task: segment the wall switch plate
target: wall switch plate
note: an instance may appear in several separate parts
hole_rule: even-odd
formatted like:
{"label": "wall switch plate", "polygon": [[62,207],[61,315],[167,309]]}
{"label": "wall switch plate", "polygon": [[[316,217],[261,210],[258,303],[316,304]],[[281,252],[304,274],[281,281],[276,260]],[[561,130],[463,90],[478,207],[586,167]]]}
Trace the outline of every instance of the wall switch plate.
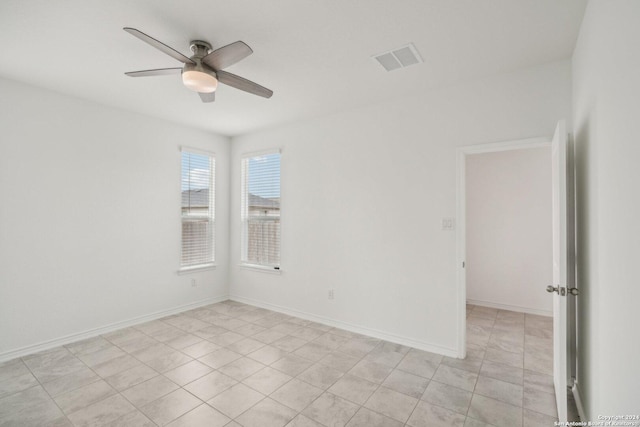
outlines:
{"label": "wall switch plate", "polygon": [[333,300],[334,298],[334,290],[332,289],[328,291],[328,299]]}
{"label": "wall switch plate", "polygon": [[197,282],[195,278],[192,278],[191,281],[191,286],[193,287],[197,287]]}
{"label": "wall switch plate", "polygon": [[442,230],[450,231],[455,229],[455,220],[454,218],[446,217],[442,219]]}

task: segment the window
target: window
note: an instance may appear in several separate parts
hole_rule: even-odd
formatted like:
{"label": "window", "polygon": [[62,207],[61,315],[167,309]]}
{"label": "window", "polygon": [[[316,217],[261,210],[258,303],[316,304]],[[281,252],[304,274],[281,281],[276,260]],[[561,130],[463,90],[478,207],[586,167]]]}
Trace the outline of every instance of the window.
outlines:
{"label": "window", "polygon": [[267,267],[279,270],[280,264],[280,236],[281,232],[280,217],[280,162],[281,156],[279,151],[269,151],[271,152],[249,154],[242,158],[242,191],[241,198],[242,246],[241,260],[244,264]]}
{"label": "window", "polygon": [[214,184],[215,170],[215,158],[210,154],[189,149],[182,149],[181,199],[181,219],[182,223],[181,268],[193,268],[209,266],[213,265],[215,250],[214,243],[215,221],[215,188]]}

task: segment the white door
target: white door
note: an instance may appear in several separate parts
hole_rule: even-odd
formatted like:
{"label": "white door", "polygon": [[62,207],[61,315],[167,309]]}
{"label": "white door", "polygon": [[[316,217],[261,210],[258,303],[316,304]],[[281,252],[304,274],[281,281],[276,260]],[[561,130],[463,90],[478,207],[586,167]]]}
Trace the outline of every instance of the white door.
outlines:
{"label": "white door", "polygon": [[546,289],[553,294],[554,382],[559,422],[567,422],[567,382],[568,377],[567,362],[568,344],[570,335],[568,331],[568,301],[569,289],[573,288],[574,239],[573,200],[573,157],[569,150],[568,136],[565,121],[561,120],[557,125],[552,142],[552,181],[553,241],[553,287]]}

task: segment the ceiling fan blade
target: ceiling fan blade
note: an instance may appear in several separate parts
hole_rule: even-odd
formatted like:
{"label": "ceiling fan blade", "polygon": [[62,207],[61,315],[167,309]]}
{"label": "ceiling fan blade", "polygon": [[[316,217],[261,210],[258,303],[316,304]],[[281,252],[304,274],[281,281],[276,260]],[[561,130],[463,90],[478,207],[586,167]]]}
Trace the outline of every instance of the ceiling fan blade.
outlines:
{"label": "ceiling fan blade", "polygon": [[127,76],[134,77],[159,76],[166,75],[180,74],[182,72],[182,68],[165,68],[161,69],[156,69],[146,70],[127,72],[125,73]]}
{"label": "ceiling fan blade", "polygon": [[207,103],[214,102],[215,100],[215,92],[207,93],[200,93],[201,92],[198,93],[203,103]]}
{"label": "ceiling fan blade", "polygon": [[189,58],[172,48],[155,39],[144,33],[136,29],[128,27],[122,28],[127,32],[138,38],[159,50],[177,60],[186,64],[195,64],[195,62]]}
{"label": "ceiling fan blade", "polygon": [[216,72],[219,82],[220,82],[246,92],[266,98],[270,98],[274,92],[266,88],[253,82],[241,77],[234,74],[223,71],[218,71]]}
{"label": "ceiling fan blade", "polygon": [[202,59],[204,63],[216,71],[221,70],[230,66],[250,55],[253,51],[248,45],[241,41],[237,41],[235,42],[220,48],[210,53]]}

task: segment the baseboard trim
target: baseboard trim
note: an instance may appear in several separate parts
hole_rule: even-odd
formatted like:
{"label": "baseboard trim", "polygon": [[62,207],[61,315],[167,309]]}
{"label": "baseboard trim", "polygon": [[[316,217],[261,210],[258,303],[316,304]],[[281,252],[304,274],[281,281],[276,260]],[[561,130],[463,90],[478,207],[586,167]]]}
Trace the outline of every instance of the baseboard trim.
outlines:
{"label": "baseboard trim", "polygon": [[124,328],[154,320],[167,316],[207,305],[224,301],[229,299],[228,295],[209,298],[191,303],[137,317],[96,328],[73,334],[12,350],[0,353],[0,362],[2,362],[46,350],[78,341],[90,338]]}
{"label": "baseboard trim", "polygon": [[572,391],[580,419],[582,421],[588,421],[584,408],[577,382],[572,386]]}
{"label": "baseboard trim", "polygon": [[418,349],[451,357],[458,357],[457,349],[449,348],[393,334],[378,330],[349,323],[302,311],[282,306],[269,303],[263,301],[231,294],[229,297],[230,300],[239,302],[267,309],[329,326],[340,328],[352,332],[384,340]]}
{"label": "baseboard trim", "polygon": [[467,299],[467,303],[470,304],[486,307],[512,311],[543,316],[552,317],[553,315],[552,311],[541,310],[518,306],[509,305],[490,302],[478,300]]}

